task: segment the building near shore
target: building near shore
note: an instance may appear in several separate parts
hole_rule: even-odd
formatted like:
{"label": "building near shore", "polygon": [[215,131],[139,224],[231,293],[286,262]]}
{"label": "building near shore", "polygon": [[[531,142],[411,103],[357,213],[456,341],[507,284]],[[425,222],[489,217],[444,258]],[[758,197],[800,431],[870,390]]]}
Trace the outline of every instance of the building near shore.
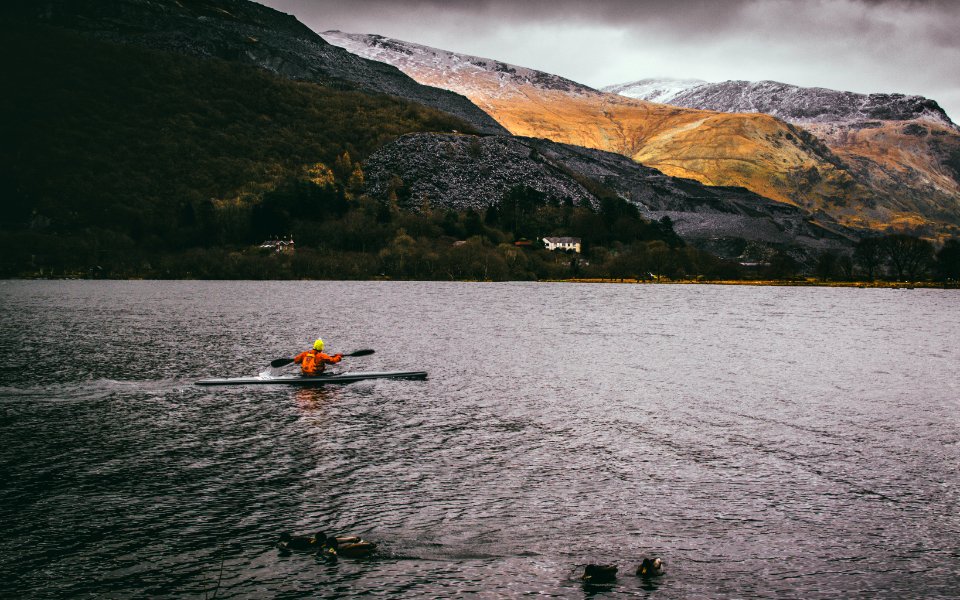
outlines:
{"label": "building near shore", "polygon": [[546,249],[552,251],[557,250],[572,251],[577,253],[581,253],[581,239],[573,237],[545,237],[543,239]]}
{"label": "building near shore", "polygon": [[279,254],[295,254],[295,244],[292,235],[286,239],[275,239],[267,240],[258,247],[263,250],[272,250]]}

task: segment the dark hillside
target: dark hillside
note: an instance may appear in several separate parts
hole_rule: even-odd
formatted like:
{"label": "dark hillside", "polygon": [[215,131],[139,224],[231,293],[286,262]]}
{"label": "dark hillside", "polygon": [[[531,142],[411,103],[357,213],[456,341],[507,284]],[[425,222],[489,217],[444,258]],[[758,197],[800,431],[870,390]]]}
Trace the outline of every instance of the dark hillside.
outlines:
{"label": "dark hillside", "polygon": [[91,38],[204,58],[217,58],[263,69],[286,78],[392,95],[438,109],[470,123],[475,130],[495,134],[507,133],[500,125],[466,98],[456,93],[420,84],[392,66],[362,58],[330,44],[292,16],[248,0],[46,0],[34,1],[15,0],[0,8],[0,13],[16,14],[22,21],[56,26],[81,32]]}
{"label": "dark hillside", "polygon": [[291,81],[248,66],[215,59],[202,59],[97,41],[55,28],[8,23],[1,31],[5,55],[18,57],[9,63],[4,94],[0,98],[0,199],[0,230],[5,238],[4,273],[24,259],[41,262],[49,252],[96,253],[123,248],[148,247],[159,251],[209,243],[217,222],[222,226],[231,208],[320,162],[330,166],[345,152],[358,161],[385,143],[406,132],[468,130],[470,125],[437,110],[388,96],[326,88],[317,84]]}

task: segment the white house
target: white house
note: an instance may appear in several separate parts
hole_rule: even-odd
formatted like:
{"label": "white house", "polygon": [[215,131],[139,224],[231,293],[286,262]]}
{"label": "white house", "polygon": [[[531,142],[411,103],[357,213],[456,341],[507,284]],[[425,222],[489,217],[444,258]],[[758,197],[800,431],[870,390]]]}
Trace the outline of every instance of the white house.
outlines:
{"label": "white house", "polygon": [[581,239],[573,237],[545,237],[543,240],[547,249],[552,251],[555,250],[572,250],[577,253],[581,253]]}
{"label": "white house", "polygon": [[295,244],[291,235],[288,239],[273,239],[266,241],[258,247],[265,250],[272,250],[277,253],[288,254],[293,254],[295,251]]}

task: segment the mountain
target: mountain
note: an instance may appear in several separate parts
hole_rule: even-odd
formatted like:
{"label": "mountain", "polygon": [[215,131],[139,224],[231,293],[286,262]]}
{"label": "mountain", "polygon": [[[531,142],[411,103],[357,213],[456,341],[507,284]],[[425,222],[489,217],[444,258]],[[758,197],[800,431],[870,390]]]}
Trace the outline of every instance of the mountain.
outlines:
{"label": "mountain", "polygon": [[502,134],[507,132],[486,114],[461,95],[419,84],[396,69],[380,62],[366,60],[326,42],[317,34],[291,16],[247,0],[44,0],[37,2],[17,0],[0,10],[9,17],[78,31],[96,39],[207,58],[212,57],[255,66],[287,78],[392,95],[438,109],[464,120],[483,133]]}
{"label": "mountain", "polygon": [[[450,52],[380,36],[327,31],[324,38],[362,56],[393,64],[418,81],[463,93],[515,135],[543,137],[556,141],[616,152],[675,176],[689,178],[711,185],[743,186],[761,195],[831,217],[846,226],[879,230],[906,230],[933,236],[960,233],[957,174],[960,161],[955,127],[933,100],[886,94],[862,97],[841,92],[805,94],[803,100],[783,102],[792,97],[786,89],[761,87],[722,94],[727,103],[698,102],[690,107],[658,104],[648,100],[676,102],[711,85],[692,80],[643,80],[601,92],[561,77],[489,59]],[[778,99],[792,110],[770,115],[755,108]],[[643,98],[628,98],[609,90],[630,93],[630,87]]]}
{"label": "mountain", "polygon": [[[0,40],[6,55],[19,57],[7,71],[8,91],[0,97],[0,189],[0,274],[64,273],[245,275],[269,276],[271,263],[247,256],[244,249],[278,233],[297,235],[298,255],[335,248],[364,255],[361,269],[335,271],[356,276],[378,272],[377,255],[403,227],[443,249],[431,217],[417,212],[424,198],[435,204],[441,217],[453,210],[490,207],[514,192],[599,208],[590,219],[606,219],[603,208],[630,201],[650,220],[669,216],[686,239],[720,244],[737,237],[812,257],[825,248],[850,247],[843,229],[821,216],[839,235],[813,223],[807,213],[738,188],[710,188],[691,180],[677,180],[617,154],[507,135],[471,135],[472,125],[437,109],[357,85],[331,74],[337,61],[312,74],[296,71],[294,59],[265,68],[261,62],[229,55],[236,22],[256,21],[273,48],[304,33],[282,16],[239,2],[224,22],[203,12],[228,3],[103,2],[51,3],[39,15],[24,9],[17,18],[0,20]],[[616,233],[618,244],[677,238],[670,226],[633,223],[647,232],[636,238],[626,229]],[[287,274],[330,275],[311,257]],[[540,85],[576,91],[576,83],[540,74]],[[372,71],[429,91],[386,64]],[[582,236],[612,240],[610,223],[602,222]],[[394,214],[390,202],[393,193],[414,210]],[[737,257],[741,251],[734,240],[727,255]],[[380,64],[353,57],[361,67]],[[509,229],[491,235],[504,242]],[[442,135],[404,135],[447,131]]]}
{"label": "mountain", "polygon": [[[823,141],[858,181],[867,182],[880,204],[889,210],[882,214],[887,222],[913,226],[939,223],[942,231],[959,231],[954,226],[960,223],[960,130],[934,100],[902,94],[862,94],[819,88],[807,88],[771,81],[733,81],[710,83],[694,80],[646,79],[603,89],[632,98],[668,103],[677,106],[734,113],[762,113],[772,115],[801,127]],[[878,226],[867,212],[863,225]]]}
{"label": "mountain", "polygon": [[[744,187],[760,195],[815,212],[833,213],[837,205],[852,206],[856,211],[869,209],[870,191],[850,175],[842,161],[811,133],[764,114],[729,114],[667,106],[596,90],[562,77],[490,59],[464,55],[384,37],[328,31],[322,34],[326,40],[367,58],[391,63],[421,83],[460,92],[486,111],[514,135],[535,137],[619,153],[673,176],[693,179],[709,185]],[[850,214],[837,211],[844,221]]]}
{"label": "mountain", "polygon": [[695,181],[670,177],[618,154],[553,142],[545,139],[501,136],[481,137],[458,134],[407,134],[377,150],[365,163],[368,189],[373,196],[384,196],[399,185],[408,204],[415,207],[427,202],[436,206],[481,211],[498,203],[516,188],[530,188],[554,201],[597,206],[604,196],[624,198],[639,207],[642,216],[655,221],[669,216],[676,232],[687,241],[708,246],[715,251],[724,249],[719,240],[744,240],[798,248],[810,255],[850,247],[850,233],[835,224],[828,228],[815,224],[805,210],[768,199],[741,188],[706,186]]}
{"label": "mountain", "polygon": [[[5,55],[18,57],[5,72],[6,89],[0,101],[0,274],[13,275],[44,269],[100,265],[124,273],[136,273],[158,253],[262,242],[264,235],[286,234],[291,230],[271,227],[254,212],[264,196],[290,181],[319,180],[343,189],[352,174],[347,161],[358,161],[401,134],[422,131],[462,131],[470,125],[445,113],[401,98],[290,80],[249,65],[102,41],[57,27],[0,21],[0,46]],[[316,212],[336,193],[328,191],[308,201]]]}

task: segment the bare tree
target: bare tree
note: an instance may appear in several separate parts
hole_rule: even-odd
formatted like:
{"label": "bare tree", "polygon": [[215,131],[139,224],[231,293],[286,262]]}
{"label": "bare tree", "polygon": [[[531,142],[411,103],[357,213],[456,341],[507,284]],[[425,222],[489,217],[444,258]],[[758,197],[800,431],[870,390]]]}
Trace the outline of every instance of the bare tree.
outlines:
{"label": "bare tree", "polygon": [[823,252],[818,256],[815,268],[815,272],[818,278],[822,281],[827,281],[835,278],[839,270],[839,254],[833,251],[828,250]]}
{"label": "bare tree", "polygon": [[896,234],[883,237],[883,245],[896,278],[903,281],[915,281],[924,274],[932,263],[934,254],[933,245],[928,241],[912,236],[901,234]]}
{"label": "bare tree", "polygon": [[853,255],[853,260],[860,268],[868,280],[872,281],[879,275],[885,260],[885,253],[881,237],[868,237],[859,241],[855,248]]}

